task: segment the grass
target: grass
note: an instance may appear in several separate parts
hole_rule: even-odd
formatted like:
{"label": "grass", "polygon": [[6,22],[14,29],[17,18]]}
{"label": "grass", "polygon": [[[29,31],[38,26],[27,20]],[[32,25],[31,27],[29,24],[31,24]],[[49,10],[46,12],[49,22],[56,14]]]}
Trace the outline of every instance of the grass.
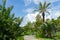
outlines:
{"label": "grass", "polygon": [[56,40],[60,40],[60,32],[56,32],[56,34],[54,38]]}
{"label": "grass", "polygon": [[56,34],[54,38],[53,39],[47,38],[38,38],[38,40],[60,40],[60,32],[56,32]]}
{"label": "grass", "polygon": [[55,39],[45,38],[40,38],[37,40],[53,40]]}
{"label": "grass", "polygon": [[60,37],[60,32],[56,32],[56,36]]}
{"label": "grass", "polygon": [[24,40],[24,36],[20,36],[22,37],[18,37],[17,40]]}
{"label": "grass", "polygon": [[36,38],[39,40],[60,40],[60,32],[56,32],[55,36],[51,39],[49,38],[42,38],[40,34],[41,33],[36,34]]}
{"label": "grass", "polygon": [[[37,40],[60,40],[60,32],[56,32],[56,34],[54,38],[53,39],[47,38],[43,38],[39,37],[41,38],[37,37]],[[20,37],[18,37],[17,40],[24,40],[24,37],[22,36]]]}

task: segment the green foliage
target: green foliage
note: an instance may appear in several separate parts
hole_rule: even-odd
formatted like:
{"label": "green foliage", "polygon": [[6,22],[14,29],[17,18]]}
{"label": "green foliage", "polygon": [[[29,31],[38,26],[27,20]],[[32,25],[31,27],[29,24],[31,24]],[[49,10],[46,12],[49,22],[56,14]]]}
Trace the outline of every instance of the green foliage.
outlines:
{"label": "green foliage", "polygon": [[24,40],[24,37],[23,36],[19,36],[18,38],[17,36],[17,40]]}
{"label": "green foliage", "polygon": [[56,32],[55,37],[52,39],[56,40],[60,40],[60,32]]}
{"label": "green foliage", "polygon": [[40,34],[43,36],[41,37],[45,37],[52,38],[54,36],[56,29],[55,31],[56,27],[54,23],[47,23],[47,22],[43,24],[39,27],[41,28],[38,28],[40,32]]}
{"label": "green foliage", "polygon": [[45,38],[38,38],[38,40],[53,40],[55,39]]}
{"label": "green foliage", "polygon": [[43,16],[42,20],[43,18],[43,22],[45,22],[45,13],[51,14],[49,13],[50,12],[46,10],[50,8],[49,7],[51,3],[45,3],[47,2],[41,3],[41,1],[38,7],[35,11],[40,11],[38,12],[42,13],[42,18]]}
{"label": "green foliage", "polygon": [[14,14],[10,14],[13,8],[13,6],[6,8],[5,9],[6,0],[3,0],[3,5],[0,5],[0,40],[10,40],[11,39],[12,40],[14,39],[17,40],[15,39],[19,36],[23,36],[20,34],[24,31],[20,31],[23,29],[20,27],[20,24],[22,20],[21,18],[16,18],[15,19]]}
{"label": "green foliage", "polygon": [[36,34],[36,38],[41,38],[42,36],[40,31],[39,30]]}
{"label": "green foliage", "polygon": [[56,36],[59,36],[60,38],[60,32],[56,32]]}
{"label": "green foliage", "polygon": [[34,27],[32,23],[30,22],[29,21],[25,27],[24,25],[24,33],[25,35],[29,35],[34,33]]}
{"label": "green foliage", "polygon": [[60,31],[60,15],[55,21],[55,22],[57,26],[57,31]]}
{"label": "green foliage", "polygon": [[34,28],[36,33],[35,34],[37,33],[38,29],[39,26],[42,25],[42,20],[40,15],[38,14],[36,17],[36,22],[34,22]]}
{"label": "green foliage", "polygon": [[59,16],[56,20],[52,19],[52,20],[47,19],[45,23],[40,25],[40,26],[37,27],[38,31],[37,29],[36,37],[39,38],[44,37],[47,38],[45,37],[52,38],[55,40],[59,40],[60,36],[59,33],[60,35],[59,31],[60,33],[60,20]]}
{"label": "green foliage", "polygon": [[[52,20],[47,19],[45,23],[42,23],[42,20],[39,14],[36,16],[36,22],[33,23],[29,22],[28,22],[26,26],[22,27],[20,27],[21,21],[22,23],[23,18],[19,18],[18,16],[18,18],[14,17],[14,14],[11,14],[11,12],[13,8],[13,6],[11,6],[7,8],[5,7],[6,3],[6,0],[3,0],[3,4],[0,4],[0,40],[14,40],[12,39],[19,40],[24,40],[24,37],[22,36],[27,35],[31,35],[31,34],[35,35],[35,33],[37,38],[42,37],[54,38],[56,40],[60,39],[60,18],[59,16],[56,20],[52,19]],[[42,5],[41,1],[40,4],[38,8],[38,11],[41,12],[42,12],[42,14],[45,12],[49,13],[46,9],[49,7],[50,3],[47,4],[45,1],[43,5]],[[51,39],[47,39],[45,40],[49,40]],[[43,14],[43,16],[44,16],[44,15]]]}
{"label": "green foliage", "polygon": [[36,21],[34,25],[36,27],[40,26],[42,24],[42,20],[40,15],[38,14],[36,17]]}

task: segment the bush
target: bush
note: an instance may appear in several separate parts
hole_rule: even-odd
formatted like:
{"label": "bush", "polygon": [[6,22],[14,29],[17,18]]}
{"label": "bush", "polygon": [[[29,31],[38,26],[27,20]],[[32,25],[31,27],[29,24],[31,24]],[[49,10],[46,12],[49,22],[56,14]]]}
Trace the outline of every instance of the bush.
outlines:
{"label": "bush", "polygon": [[19,40],[24,40],[24,37],[22,36],[20,36],[16,39]]}
{"label": "bush", "polygon": [[6,0],[4,0],[2,5],[1,3],[0,6],[0,40],[10,40],[11,39],[12,40],[17,38],[15,37],[21,36],[22,30],[20,26],[20,25],[22,21],[22,18],[21,20],[18,16],[18,18],[14,17],[14,14],[11,14],[11,12],[13,8],[13,6],[5,8],[7,7],[5,7],[6,3]]}
{"label": "bush", "polygon": [[56,40],[60,40],[60,32],[56,32],[54,39]]}
{"label": "bush", "polygon": [[42,37],[46,37],[51,38],[54,36],[56,27],[55,28],[55,24],[53,22],[49,23],[47,22],[43,24],[39,27],[41,28],[37,28],[40,30],[37,31],[40,31],[40,35],[42,35]]}
{"label": "bush", "polygon": [[38,38],[42,37],[41,33],[39,32],[36,33],[36,38]]}

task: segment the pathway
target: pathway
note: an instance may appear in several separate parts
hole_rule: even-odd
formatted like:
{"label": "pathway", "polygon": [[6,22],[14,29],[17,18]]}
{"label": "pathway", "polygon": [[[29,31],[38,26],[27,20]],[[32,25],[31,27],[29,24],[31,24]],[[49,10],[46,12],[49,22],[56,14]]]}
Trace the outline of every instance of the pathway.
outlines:
{"label": "pathway", "polygon": [[24,40],[37,40],[35,36],[33,35],[25,35],[24,38]]}

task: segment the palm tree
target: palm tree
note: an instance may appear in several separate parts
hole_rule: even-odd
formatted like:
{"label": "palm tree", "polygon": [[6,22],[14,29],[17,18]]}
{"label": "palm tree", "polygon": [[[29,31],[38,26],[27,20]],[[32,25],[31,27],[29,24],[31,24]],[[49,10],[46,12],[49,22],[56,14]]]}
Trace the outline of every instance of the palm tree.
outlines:
{"label": "palm tree", "polygon": [[40,3],[37,10],[34,11],[39,11],[41,14],[42,12],[43,22],[45,22],[45,12],[50,14],[47,10],[49,7],[50,3],[43,2],[45,3],[43,5],[40,1]]}

